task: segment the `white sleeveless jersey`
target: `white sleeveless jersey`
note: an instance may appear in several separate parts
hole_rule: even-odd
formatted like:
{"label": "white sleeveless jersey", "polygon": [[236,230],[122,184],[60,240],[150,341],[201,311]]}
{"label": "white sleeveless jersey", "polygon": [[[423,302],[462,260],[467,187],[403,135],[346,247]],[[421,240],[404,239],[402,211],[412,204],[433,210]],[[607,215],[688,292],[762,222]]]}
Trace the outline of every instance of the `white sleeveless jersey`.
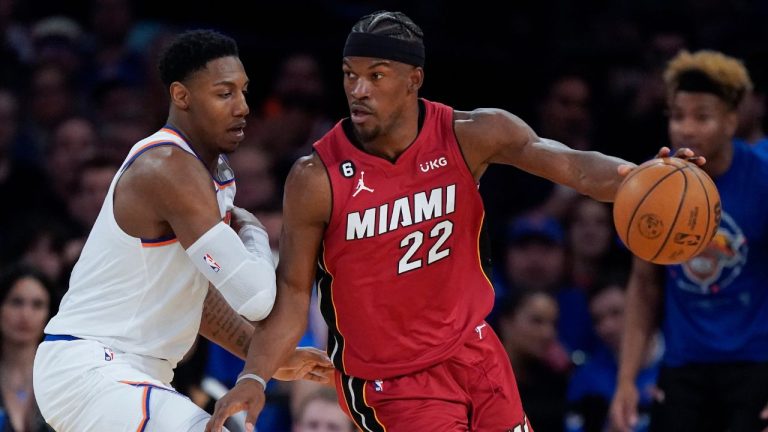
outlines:
{"label": "white sleeveless jersey", "polygon": [[[152,148],[165,145],[175,145],[197,156],[178,131],[167,126],[134,146],[112,182],[101,210],[71,275],[69,289],[62,301],[58,314],[52,318],[45,330],[46,334],[68,335],[97,341],[125,352],[167,360],[173,368],[192,345],[199,330],[203,304],[208,288],[208,280],[199,272],[174,236],[155,239],[143,239],[130,236],[119,227],[114,217],[113,204],[114,189],[120,176],[139,155]],[[228,223],[235,193],[234,174],[224,156],[220,156],[213,184],[222,218]]]}

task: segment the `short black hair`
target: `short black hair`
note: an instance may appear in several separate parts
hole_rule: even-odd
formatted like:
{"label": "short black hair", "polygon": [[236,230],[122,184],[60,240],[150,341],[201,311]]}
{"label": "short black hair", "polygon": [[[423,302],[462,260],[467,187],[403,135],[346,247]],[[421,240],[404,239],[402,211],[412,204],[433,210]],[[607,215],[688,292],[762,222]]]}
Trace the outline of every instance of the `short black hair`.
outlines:
{"label": "short black hair", "polygon": [[204,68],[209,61],[224,57],[239,56],[237,44],[233,38],[212,30],[192,30],[179,34],[162,53],[160,57],[158,66],[161,79],[166,87],[177,81],[184,81],[192,74]]}
{"label": "short black hair", "polygon": [[352,32],[357,32],[375,34],[405,41],[423,43],[423,32],[419,26],[410,18],[402,12],[393,12],[381,10],[362,17],[352,28]]}

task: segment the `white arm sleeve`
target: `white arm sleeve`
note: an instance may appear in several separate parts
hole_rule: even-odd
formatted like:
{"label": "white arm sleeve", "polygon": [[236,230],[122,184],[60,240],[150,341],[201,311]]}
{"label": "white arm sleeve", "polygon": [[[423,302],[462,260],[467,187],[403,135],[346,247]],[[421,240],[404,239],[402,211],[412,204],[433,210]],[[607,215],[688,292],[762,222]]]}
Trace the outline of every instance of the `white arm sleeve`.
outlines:
{"label": "white arm sleeve", "polygon": [[271,311],[276,297],[276,279],[274,266],[270,255],[263,252],[265,247],[269,251],[268,240],[265,233],[261,236],[257,227],[240,230],[249,248],[227,224],[220,222],[211,228],[189,247],[186,251],[195,266],[221,293],[230,305],[240,314],[250,321],[258,321],[266,318]]}

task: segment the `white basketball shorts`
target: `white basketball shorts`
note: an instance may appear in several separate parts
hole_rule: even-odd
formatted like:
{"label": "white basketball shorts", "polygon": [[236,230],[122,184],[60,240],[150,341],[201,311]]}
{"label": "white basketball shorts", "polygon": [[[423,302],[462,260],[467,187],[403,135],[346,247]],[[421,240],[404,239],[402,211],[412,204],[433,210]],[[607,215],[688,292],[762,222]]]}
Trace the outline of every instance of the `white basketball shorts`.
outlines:
{"label": "white basketball shorts", "polygon": [[40,344],[34,362],[33,380],[35,396],[44,418],[54,429],[61,432],[106,431],[146,432],[155,431],[203,431],[210,415],[187,398],[177,392],[168,384],[174,375],[168,361],[117,351],[94,340],[68,340],[46,341]]}

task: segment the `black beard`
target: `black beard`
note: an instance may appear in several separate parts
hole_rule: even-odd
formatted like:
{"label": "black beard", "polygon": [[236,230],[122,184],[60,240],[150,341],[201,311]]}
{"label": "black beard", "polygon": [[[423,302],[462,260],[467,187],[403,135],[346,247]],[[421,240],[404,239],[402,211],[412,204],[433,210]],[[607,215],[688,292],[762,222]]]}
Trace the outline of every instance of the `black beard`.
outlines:
{"label": "black beard", "polygon": [[360,129],[359,127],[355,126],[353,130],[356,137],[360,143],[367,143],[372,141],[376,139],[381,133],[381,128],[377,126],[369,130],[365,131]]}

